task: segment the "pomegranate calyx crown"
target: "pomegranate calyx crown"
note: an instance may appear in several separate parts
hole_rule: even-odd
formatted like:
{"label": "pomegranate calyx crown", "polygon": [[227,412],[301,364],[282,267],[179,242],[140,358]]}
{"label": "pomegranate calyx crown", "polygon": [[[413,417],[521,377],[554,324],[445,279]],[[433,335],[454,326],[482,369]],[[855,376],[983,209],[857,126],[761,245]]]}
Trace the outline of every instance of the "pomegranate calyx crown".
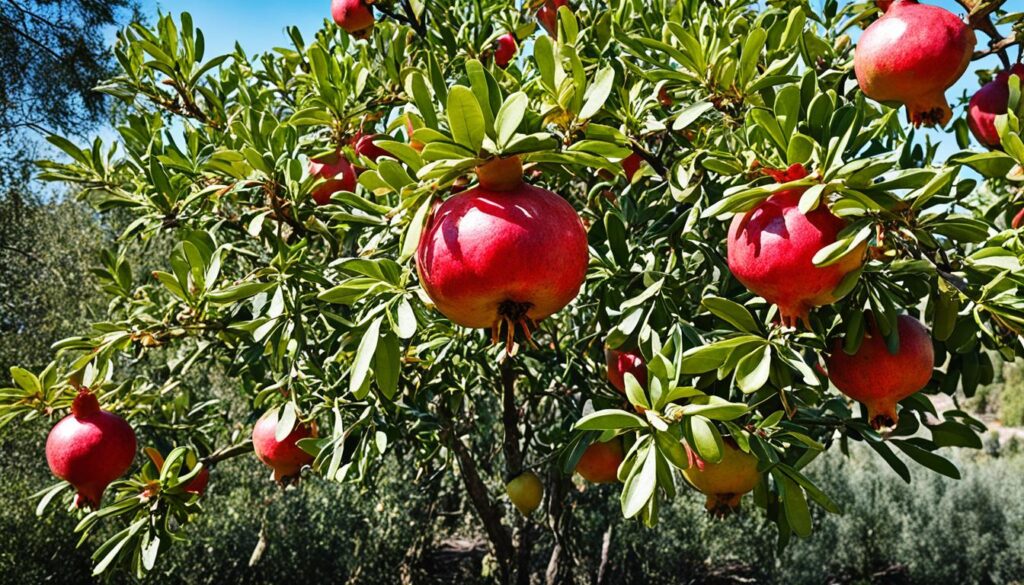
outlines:
{"label": "pomegranate calyx crown", "polygon": [[521,160],[517,155],[505,158],[495,157],[488,160],[475,169],[480,186],[485,189],[495,191],[509,191],[519,186],[523,181],[523,169]]}
{"label": "pomegranate calyx crown", "polygon": [[80,419],[96,413],[100,410],[98,399],[88,388],[83,387],[79,390],[77,395],[72,402],[71,411],[74,417]]}

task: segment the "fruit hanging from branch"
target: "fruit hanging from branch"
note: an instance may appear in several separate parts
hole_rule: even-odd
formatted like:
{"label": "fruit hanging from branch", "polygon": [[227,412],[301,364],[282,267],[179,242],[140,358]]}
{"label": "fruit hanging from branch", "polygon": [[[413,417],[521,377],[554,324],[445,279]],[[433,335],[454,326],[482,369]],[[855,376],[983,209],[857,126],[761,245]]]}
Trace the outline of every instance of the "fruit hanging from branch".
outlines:
{"label": "fruit hanging from branch", "polygon": [[639,349],[621,350],[606,348],[605,352],[608,381],[620,392],[625,393],[626,387],[624,378],[627,373],[632,374],[641,386],[646,388],[647,382],[647,368]]}
{"label": "fruit hanging from branch", "polygon": [[[727,245],[728,266],[735,277],[752,292],[777,305],[782,323],[787,326],[796,326],[799,321],[807,322],[810,309],[836,302],[835,291],[847,275],[859,269],[863,263],[867,245],[862,245],[831,265],[819,267],[814,265],[813,258],[821,249],[836,242],[840,231],[847,226],[846,221],[833,215],[823,201],[809,213],[802,212],[799,207],[801,197],[807,188],[797,188],[777,192],[747,212],[735,215],[729,230]],[[795,164],[785,171],[765,170],[780,183],[792,182],[809,176],[803,165]]]}
{"label": "fruit hanging from branch", "polygon": [[276,433],[279,417],[279,409],[274,409],[263,415],[252,429],[252,440],[255,453],[259,460],[272,469],[274,479],[279,483],[290,483],[296,481],[302,467],[313,463],[314,457],[296,445],[302,439],[316,437],[317,433],[314,425],[297,422],[288,435],[282,440],[277,440]]}
{"label": "fruit hanging from branch", "polygon": [[743,495],[753,490],[761,479],[757,470],[759,461],[755,456],[740,449],[732,438],[724,438],[722,442],[722,456],[720,461],[712,463],[704,460],[686,444],[686,450],[689,467],[683,471],[683,475],[692,486],[707,496],[705,506],[710,514],[717,517],[723,517],[738,510]]}
{"label": "fruit hanging from branch", "polygon": [[100,409],[96,396],[88,388],[81,388],[72,403],[71,412],[51,429],[46,442],[46,458],[53,475],[72,484],[77,491],[74,502],[77,508],[89,507],[98,508],[104,491],[109,484],[123,475],[131,466],[136,450],[136,436],[130,425],[121,417]]}
{"label": "fruit hanging from branch", "polygon": [[536,323],[562,309],[577,296],[585,276],[588,260],[587,234],[575,209],[559,195],[522,182],[522,167],[518,157],[492,159],[477,168],[478,186],[448,199],[439,205],[423,231],[416,255],[416,265],[422,286],[438,310],[455,323],[466,327],[491,329],[495,343],[504,333],[507,350],[512,351],[517,327],[530,339]]}
{"label": "fruit hanging from branch", "polygon": [[360,132],[353,136],[351,143],[356,154],[366,158],[375,163],[383,156],[391,156],[389,152],[377,145],[376,141],[387,138],[380,134],[364,134]]}
{"label": "fruit hanging from branch", "polygon": [[897,320],[898,350],[893,354],[873,315],[866,314],[866,331],[859,347],[852,355],[843,351],[843,339],[834,340],[831,353],[826,360],[826,367],[829,380],[844,394],[865,404],[868,410],[868,420],[875,429],[894,426],[898,421],[896,407],[897,403],[924,388],[932,377],[934,362],[934,352],[931,335],[920,321],[907,315],[900,315]]}
{"label": "fruit hanging from branch", "polygon": [[964,21],[943,8],[919,3],[915,0],[894,0],[882,16],[863,32],[855,49],[854,68],[861,90],[869,97],[878,101],[903,103],[907,108],[908,119],[916,126],[946,125],[953,116],[944,92],[962,76],[971,60],[976,42],[975,33]]}
{"label": "fruit hanging from branch", "polygon": [[506,485],[506,492],[510,500],[523,516],[528,516],[534,512],[540,505],[543,495],[543,485],[535,473],[531,471],[526,471],[509,481]]}
{"label": "fruit hanging from branch", "polygon": [[308,167],[309,174],[315,177],[324,179],[324,182],[317,186],[311,193],[313,200],[319,205],[329,204],[332,194],[343,191],[354,191],[356,186],[356,171],[342,152],[338,152],[310,160]]}
{"label": "fruit hanging from branch", "polygon": [[502,69],[506,68],[513,59],[518,49],[518,43],[516,37],[513,33],[506,33],[498,38],[496,42],[496,48],[494,52],[495,64]]}
{"label": "fruit hanging from branch", "polygon": [[360,39],[368,38],[374,29],[375,19],[372,7],[364,0],[332,0],[331,7],[331,12],[334,22],[353,37]]}
{"label": "fruit hanging from branch", "polygon": [[588,482],[595,483],[618,483],[618,470],[624,459],[624,451],[621,437],[617,436],[605,442],[595,442],[588,446],[576,465],[575,471]]}
{"label": "fruit hanging from branch", "polygon": [[550,37],[557,38],[558,28],[558,9],[562,6],[568,6],[568,0],[545,0],[543,4],[539,7],[537,14],[538,21]]}
{"label": "fruit hanging from branch", "polygon": [[1001,140],[995,124],[996,117],[1007,114],[1010,96],[1009,80],[1011,75],[1016,75],[1024,86],[1024,64],[1018,63],[1009,69],[998,73],[995,79],[982,87],[972,97],[969,103],[967,117],[968,126],[975,137],[982,145],[992,149],[1001,149]]}

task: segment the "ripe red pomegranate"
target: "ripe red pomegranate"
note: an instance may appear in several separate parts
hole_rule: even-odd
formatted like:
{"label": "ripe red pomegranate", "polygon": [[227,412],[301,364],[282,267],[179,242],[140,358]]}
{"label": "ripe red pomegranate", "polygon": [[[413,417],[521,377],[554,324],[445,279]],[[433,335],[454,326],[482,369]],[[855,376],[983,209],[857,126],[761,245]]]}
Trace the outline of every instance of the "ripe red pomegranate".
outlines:
{"label": "ripe red pomegranate", "polygon": [[968,107],[967,122],[970,129],[979,143],[989,148],[996,149],[1001,148],[1001,141],[995,126],[996,117],[1007,113],[1010,94],[1009,87],[1009,79],[1011,75],[1017,75],[1024,86],[1024,64],[1018,63],[1008,70],[1000,72],[995,79],[978,90],[971,99]]}
{"label": "ripe red pomegranate", "polygon": [[106,487],[125,473],[131,465],[136,451],[136,436],[130,425],[121,417],[100,409],[97,398],[88,389],[82,388],[74,399],[71,408],[71,413],[56,424],[49,433],[45,447],[47,461],[51,470],[55,476],[72,484],[77,491],[74,504],[78,508],[85,506],[97,508]]}
{"label": "ripe red pomegranate", "polygon": [[331,12],[334,22],[352,36],[359,39],[367,38],[373,30],[375,20],[372,8],[365,0],[331,0]]}
{"label": "ripe red pomegranate", "polygon": [[723,458],[717,463],[710,463],[703,460],[689,446],[685,444],[689,465],[682,473],[692,486],[707,496],[705,506],[710,514],[720,517],[725,516],[739,509],[742,496],[754,489],[760,480],[760,475],[757,470],[758,464],[757,458],[751,454],[742,451],[730,437],[723,440]]}
{"label": "ripe red pomegranate", "polygon": [[624,377],[626,373],[632,374],[642,387],[646,388],[647,382],[647,368],[639,349],[635,349],[623,351],[607,348],[605,352],[607,367],[607,376],[610,383],[620,392],[625,392],[625,382]]}
{"label": "ripe red pomegranate", "polygon": [[642,161],[642,158],[634,152],[625,158],[620,163],[624,172],[626,179],[631,182],[634,176],[639,169]]}
{"label": "ripe red pomegranate", "polygon": [[263,416],[253,428],[252,439],[255,453],[260,460],[274,471],[274,479],[279,482],[286,482],[297,477],[302,467],[313,462],[314,457],[297,446],[297,442],[302,439],[317,436],[315,425],[296,424],[291,433],[282,441],[278,442],[275,436],[276,427],[278,422],[278,410],[274,409]]}
{"label": "ripe red pomegranate", "polygon": [[901,102],[907,106],[908,118],[915,126],[945,125],[953,115],[943,93],[960,78],[970,62],[976,41],[973,30],[953,13],[939,7],[920,4],[915,0],[894,0],[882,16],[864,31],[855,50],[854,66],[859,85],[865,95],[879,101]]}
{"label": "ripe red pomegranate", "polygon": [[371,161],[376,163],[381,156],[392,156],[389,152],[374,143],[379,139],[387,138],[380,134],[364,134],[360,132],[353,137],[351,143],[356,154],[365,157]]}
{"label": "ripe red pomegranate", "polygon": [[674,100],[667,90],[663,85],[659,90],[658,95],[658,100],[661,105],[665,107],[670,107],[674,104]]}
{"label": "ripe red pomegranate", "polygon": [[[751,291],[778,306],[782,324],[795,327],[799,320],[806,322],[810,309],[835,302],[834,291],[847,274],[858,269],[863,262],[866,244],[833,265],[822,267],[814,266],[812,259],[820,249],[835,242],[846,222],[832,214],[824,203],[805,215],[797,207],[804,188],[777,192],[745,214],[736,215],[730,227],[727,243],[728,266],[735,277]],[[785,171],[764,170],[780,183],[801,179],[809,174],[802,165],[795,164]]]}
{"label": "ripe red pomegranate", "polygon": [[531,325],[560,310],[576,297],[584,279],[588,260],[587,234],[577,213],[569,203],[552,192],[523,183],[521,163],[517,156],[504,159],[495,159],[477,168],[478,186],[449,198],[438,206],[423,232],[415,258],[421,284],[440,312],[459,325],[475,328],[491,328],[493,339],[498,340],[502,324],[506,326],[507,348],[512,351],[516,325],[521,326],[529,340]]}
{"label": "ripe red pomegranate", "polygon": [[318,205],[325,205],[329,203],[332,195],[337,192],[344,191],[354,191],[356,186],[356,171],[341,151],[330,155],[310,160],[308,168],[310,175],[326,179],[326,180],[313,190],[311,196]]}
{"label": "ripe red pomegranate", "polygon": [[1011,222],[1011,227],[1015,229],[1020,229],[1024,221],[1024,209],[1021,209],[1014,217]]}
{"label": "ripe red pomegranate", "polygon": [[903,315],[898,317],[899,350],[895,355],[889,352],[885,339],[879,332],[874,319],[869,312],[866,316],[867,327],[862,343],[855,354],[849,355],[843,351],[843,342],[840,338],[834,342],[831,354],[825,359],[829,380],[844,394],[865,404],[868,409],[868,418],[872,426],[877,429],[887,426],[894,426],[898,421],[896,403],[924,388],[933,376],[934,352],[931,336],[925,326],[911,316]]}
{"label": "ripe red pomegranate", "polygon": [[208,467],[204,467],[184,488],[184,491],[190,493],[202,496],[204,494],[208,485],[210,475]]}
{"label": "ripe red pomegranate", "polygon": [[587,447],[584,453],[578,462],[575,471],[586,480],[592,483],[612,483],[618,481],[618,469],[624,459],[624,452],[621,437],[616,437],[606,442],[596,442]]}
{"label": "ripe red pomegranate", "polygon": [[495,57],[495,62],[499,68],[505,69],[514,57],[517,51],[518,45],[515,35],[511,33],[506,33],[497,39],[497,46],[494,53]]}
{"label": "ripe red pomegranate", "polygon": [[538,9],[537,16],[538,21],[543,27],[549,36],[557,39],[558,26],[557,28],[558,8],[568,4],[568,0],[546,0],[542,6]]}

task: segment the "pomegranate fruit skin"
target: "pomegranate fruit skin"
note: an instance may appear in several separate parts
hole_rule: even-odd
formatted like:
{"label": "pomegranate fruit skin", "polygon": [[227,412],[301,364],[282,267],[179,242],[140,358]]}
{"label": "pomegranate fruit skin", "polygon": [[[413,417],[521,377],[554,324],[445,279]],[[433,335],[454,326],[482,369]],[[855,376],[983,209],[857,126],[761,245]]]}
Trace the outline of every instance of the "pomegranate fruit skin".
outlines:
{"label": "pomegranate fruit skin", "polygon": [[1024,209],[1021,209],[1014,217],[1011,222],[1011,227],[1014,229],[1019,229],[1024,223]]}
{"label": "pomegranate fruit skin", "polygon": [[123,475],[130,467],[134,459],[136,450],[136,436],[130,425],[121,417],[100,409],[98,401],[92,393],[82,389],[72,403],[72,413],[57,423],[49,433],[46,444],[46,457],[50,468],[55,476],[72,484],[76,488],[75,504],[77,508],[87,507],[98,508],[103,493],[109,484]]}
{"label": "pomegranate fruit skin", "polygon": [[639,349],[622,351],[610,348],[605,350],[608,381],[620,392],[625,393],[625,373],[633,374],[641,386],[647,388],[647,367]]}
{"label": "pomegranate fruit skin", "polygon": [[531,471],[526,471],[521,474],[506,484],[506,492],[513,504],[523,516],[528,516],[540,506],[543,496],[543,485],[535,473]]}
{"label": "pomegranate fruit skin", "polygon": [[557,28],[558,16],[558,8],[568,4],[568,0],[546,0],[542,6],[538,9],[537,16],[538,21],[542,26],[550,37],[557,38],[558,26]]}
{"label": "pomegranate fruit skin", "polygon": [[628,182],[631,182],[634,176],[639,169],[642,161],[642,159],[637,153],[632,153],[621,161],[621,166]]}
{"label": "pomegranate fruit skin", "polygon": [[343,154],[339,152],[329,156],[310,160],[308,168],[310,175],[326,179],[323,183],[312,191],[311,196],[318,205],[325,205],[329,203],[332,195],[337,192],[344,191],[354,191],[356,186],[356,176],[355,169]]}
{"label": "pomegranate fruit skin", "polygon": [[331,0],[331,14],[335,23],[352,36],[361,39],[368,37],[374,27],[375,21],[372,8],[363,0]]}
{"label": "pomegranate fruit skin", "polygon": [[576,297],[585,277],[588,260],[587,235],[579,216],[570,204],[552,192],[520,182],[518,186],[508,190],[495,190],[479,186],[453,196],[439,205],[423,231],[416,255],[417,269],[422,286],[439,311],[459,325],[474,328],[494,328],[504,318],[513,323],[523,318],[537,322],[560,310]]}
{"label": "pomegranate fruit skin", "polygon": [[1009,85],[1009,79],[1011,75],[1016,75],[1021,78],[1022,85],[1024,85],[1024,64],[1016,64],[1010,69],[999,73],[994,80],[990,82],[977,91],[971,99],[968,106],[967,123],[972,133],[980,144],[991,149],[1001,149],[1001,140],[995,125],[996,117],[1007,113],[1010,94]]}
{"label": "pomegranate fruit skin", "polygon": [[302,439],[316,436],[315,430],[311,426],[303,424],[296,424],[291,433],[283,440],[278,442],[275,436],[276,428],[278,421],[278,410],[275,409],[262,416],[253,428],[252,439],[255,452],[260,461],[273,470],[275,480],[281,482],[290,478],[297,476],[302,467],[313,462],[314,457],[297,446],[297,442]]}
{"label": "pomegranate fruit skin", "polygon": [[855,50],[854,67],[859,84],[864,94],[878,101],[894,101],[906,104],[908,119],[916,126],[944,126],[953,116],[944,94],[964,73],[971,59],[976,40],[973,30],[954,14],[940,7],[920,4],[915,0],[893,0],[884,15],[869,26],[862,34]]}
{"label": "pomegranate fruit skin", "polygon": [[907,315],[899,315],[897,322],[899,341],[899,351],[895,354],[890,353],[883,336],[879,333],[873,317],[868,313],[866,331],[861,345],[853,356],[843,352],[843,339],[837,339],[833,344],[831,353],[826,360],[826,367],[829,379],[836,388],[849,397],[867,405],[869,421],[875,429],[894,425],[898,422],[896,403],[926,387],[932,376],[934,363],[934,351],[931,336],[926,327],[918,320]]}
{"label": "pomegranate fruit skin", "polygon": [[703,460],[689,446],[685,445],[689,466],[682,474],[697,490],[706,495],[705,507],[712,515],[720,517],[728,515],[738,509],[743,495],[753,490],[761,479],[757,470],[758,462],[756,457],[739,449],[732,439],[726,438],[723,442],[723,457],[718,463],[710,463]]}
{"label": "pomegranate fruit skin", "polygon": [[357,133],[352,140],[352,145],[354,150],[357,155],[365,157],[375,163],[383,156],[393,156],[387,151],[375,144],[375,141],[381,138],[386,138],[380,134],[367,134]]}
{"label": "pomegranate fruit skin", "polygon": [[621,438],[616,437],[606,442],[597,442],[589,445],[576,465],[575,471],[588,482],[595,483],[613,483],[618,482],[618,469],[624,459],[624,452]]}
{"label": "pomegranate fruit skin", "polygon": [[518,44],[515,36],[511,33],[506,33],[497,39],[497,47],[494,54],[496,63],[498,67],[503,69],[507,67],[514,57],[517,51]]}
{"label": "pomegranate fruit skin", "polygon": [[[779,307],[780,316],[784,325],[793,326],[800,320],[806,321],[810,310],[814,307],[830,304],[836,300],[833,293],[846,275],[860,268],[863,263],[866,244],[853,251],[838,262],[824,267],[816,267],[812,261],[815,254],[824,247],[835,242],[839,233],[847,224],[844,220],[833,215],[823,203],[806,215],[799,210],[799,200],[805,189],[794,189],[776,193],[746,213],[735,216],[729,230],[727,245],[727,261],[731,272],[749,290]],[[768,171],[781,183],[800,179],[808,175],[803,165],[794,165],[784,172]]]}
{"label": "pomegranate fruit skin", "polygon": [[200,496],[204,494],[208,485],[210,474],[208,467],[204,467],[184,488],[184,492],[195,494]]}

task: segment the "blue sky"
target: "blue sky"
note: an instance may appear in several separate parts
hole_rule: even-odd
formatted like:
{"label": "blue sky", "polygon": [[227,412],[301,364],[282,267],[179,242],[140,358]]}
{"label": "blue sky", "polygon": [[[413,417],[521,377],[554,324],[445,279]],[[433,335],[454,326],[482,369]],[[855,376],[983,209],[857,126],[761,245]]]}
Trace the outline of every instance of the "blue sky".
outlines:
{"label": "blue sky", "polygon": [[[237,40],[249,55],[270,50],[275,47],[291,45],[284,28],[291,25],[298,26],[304,38],[310,38],[329,15],[330,0],[143,0],[144,8],[155,17],[158,10],[177,14],[184,11],[191,13],[196,26],[202,29],[206,37],[208,57],[231,51]],[[971,93],[978,88],[976,77],[969,71],[947,94],[952,104],[965,92]],[[947,155],[957,150],[949,134],[932,131],[933,140],[940,140],[946,144],[941,153]],[[933,0],[929,3],[939,5],[959,15],[965,12],[954,0]],[[972,64],[972,69],[998,67],[998,61],[994,56]],[[987,37],[979,32],[979,46],[988,41]],[[822,0],[812,0],[812,5],[820,5]]]}

